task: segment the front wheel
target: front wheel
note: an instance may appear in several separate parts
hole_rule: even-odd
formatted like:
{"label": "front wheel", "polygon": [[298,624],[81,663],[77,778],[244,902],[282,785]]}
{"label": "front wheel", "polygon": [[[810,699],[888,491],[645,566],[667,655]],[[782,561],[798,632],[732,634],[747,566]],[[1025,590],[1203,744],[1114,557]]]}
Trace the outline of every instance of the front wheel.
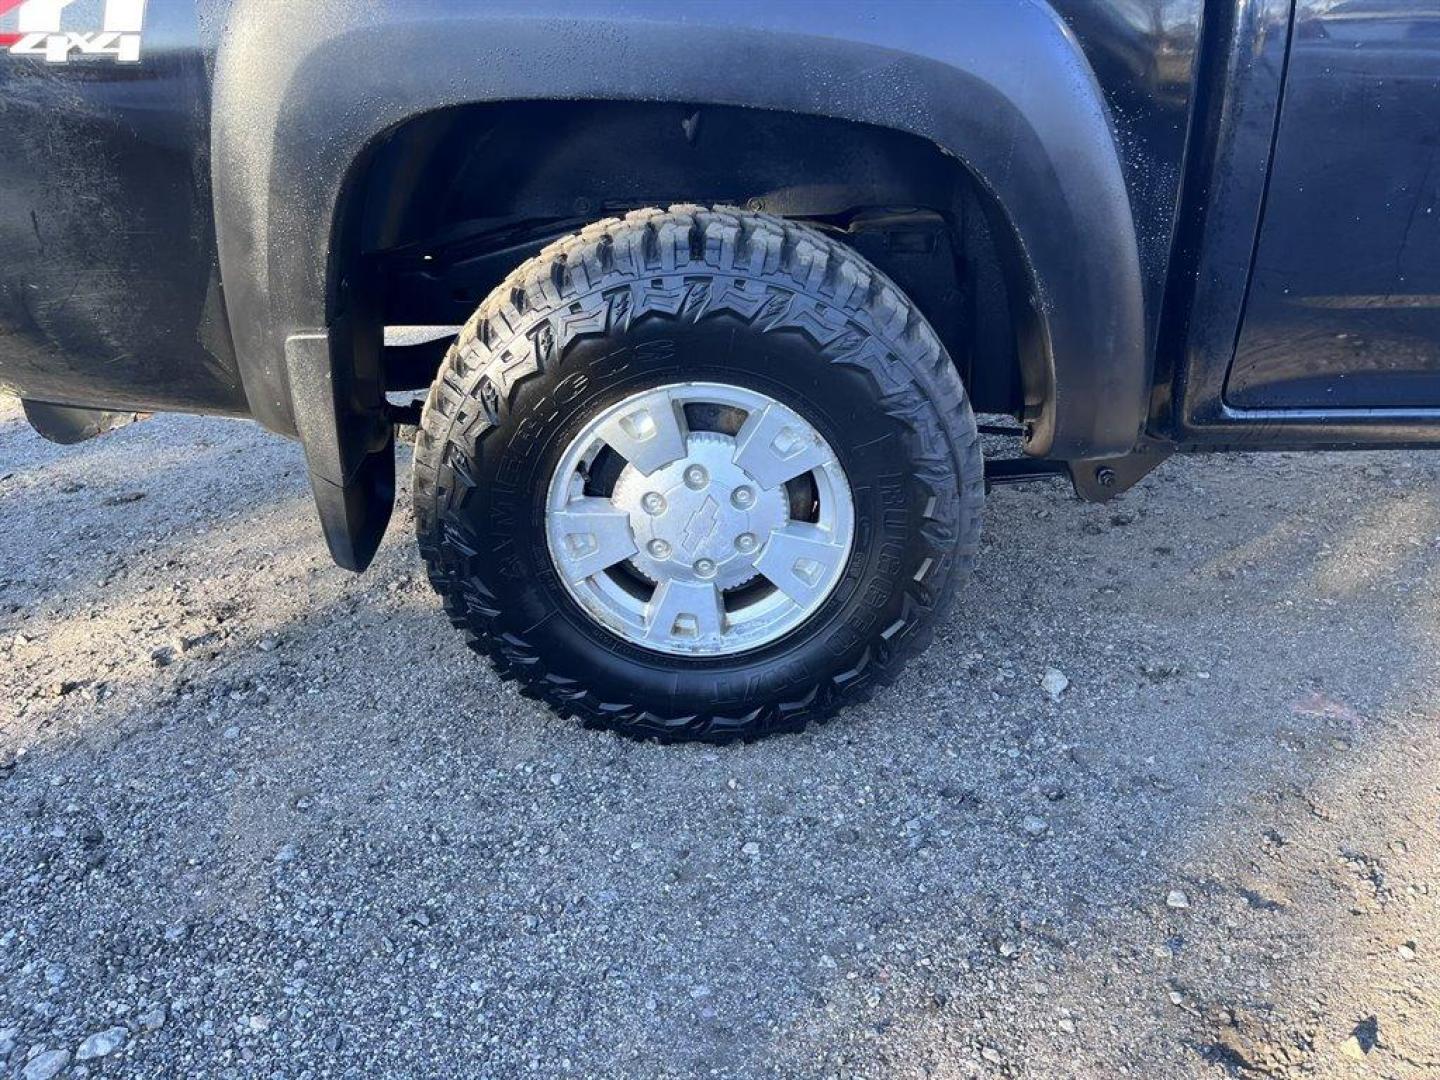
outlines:
{"label": "front wheel", "polygon": [[632,735],[719,741],[801,728],[889,681],[925,641],[977,548],[984,485],[975,422],[953,364],[923,318],[890,281],[848,249],[808,228],[757,214],[676,206],[597,223],[524,264],[483,303],[449,353],[426,403],[415,453],[415,506],[421,550],[448,613],[500,670],[561,712]]}

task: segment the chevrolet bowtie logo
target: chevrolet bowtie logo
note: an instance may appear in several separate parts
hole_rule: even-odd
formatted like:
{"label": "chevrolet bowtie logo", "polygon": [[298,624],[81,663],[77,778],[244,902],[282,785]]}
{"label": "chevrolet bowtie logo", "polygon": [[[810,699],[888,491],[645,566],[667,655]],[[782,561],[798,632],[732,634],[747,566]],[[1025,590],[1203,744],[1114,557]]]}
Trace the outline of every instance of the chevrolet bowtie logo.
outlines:
{"label": "chevrolet bowtie logo", "polygon": [[689,555],[694,555],[708,540],[715,530],[719,514],[719,505],[712,496],[707,496],[705,501],[690,517],[683,528],[680,541],[682,549]]}

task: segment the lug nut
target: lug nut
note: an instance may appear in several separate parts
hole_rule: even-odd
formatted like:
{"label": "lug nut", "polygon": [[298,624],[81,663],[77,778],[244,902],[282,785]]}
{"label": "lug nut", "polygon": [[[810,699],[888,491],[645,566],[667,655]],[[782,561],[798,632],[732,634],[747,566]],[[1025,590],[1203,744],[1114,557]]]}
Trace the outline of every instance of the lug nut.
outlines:
{"label": "lug nut", "polygon": [[752,489],[743,486],[735,489],[731,496],[732,504],[739,509],[748,509],[755,503],[755,495]]}
{"label": "lug nut", "polygon": [[714,575],[716,571],[716,564],[711,560],[707,558],[702,558],[694,561],[693,568],[696,574],[702,577],[709,577]]}
{"label": "lug nut", "polygon": [[708,482],[708,474],[703,466],[696,464],[686,468],[684,472],[684,481],[690,488],[698,490],[706,486]]}
{"label": "lug nut", "polygon": [[757,548],[758,544],[756,536],[746,531],[735,538],[735,547],[739,552],[747,554],[752,552]]}
{"label": "lug nut", "polygon": [[666,541],[662,539],[653,539],[647,545],[647,550],[652,557],[663,560],[668,558],[671,552],[671,545]]}
{"label": "lug nut", "polygon": [[664,513],[666,509],[666,501],[663,495],[657,492],[651,492],[644,495],[641,501],[643,509],[652,516],[657,516]]}

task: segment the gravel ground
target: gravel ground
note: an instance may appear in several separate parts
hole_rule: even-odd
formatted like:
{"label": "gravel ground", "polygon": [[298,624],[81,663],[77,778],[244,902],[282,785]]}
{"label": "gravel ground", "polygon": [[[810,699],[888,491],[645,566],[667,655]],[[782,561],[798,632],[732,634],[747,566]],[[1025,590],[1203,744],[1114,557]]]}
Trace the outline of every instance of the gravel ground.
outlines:
{"label": "gravel ground", "polygon": [[1287,455],[1174,460],[1116,505],[1086,506],[1052,483],[992,495],[981,567],[929,652],[892,689],[813,732],[724,749],[636,744],[560,722],[497,681],[440,616],[413,549],[406,497],[373,569],[357,578],[331,566],[312,516],[299,448],[234,421],[163,417],[70,449],[42,443],[7,399],[0,412],[0,1072],[22,1076],[629,1076],[1426,1077],[1440,1071],[1440,737],[1436,731],[1440,457],[1430,454]]}

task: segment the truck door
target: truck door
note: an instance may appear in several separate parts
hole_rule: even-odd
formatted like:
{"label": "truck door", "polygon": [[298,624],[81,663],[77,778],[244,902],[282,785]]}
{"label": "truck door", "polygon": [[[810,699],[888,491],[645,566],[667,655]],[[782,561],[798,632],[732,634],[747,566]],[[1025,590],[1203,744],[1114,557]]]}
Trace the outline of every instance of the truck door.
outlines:
{"label": "truck door", "polygon": [[1225,388],[1225,404],[1238,409],[1351,409],[1440,407],[1440,4],[1426,0],[1297,0],[1273,158],[1240,336]]}

